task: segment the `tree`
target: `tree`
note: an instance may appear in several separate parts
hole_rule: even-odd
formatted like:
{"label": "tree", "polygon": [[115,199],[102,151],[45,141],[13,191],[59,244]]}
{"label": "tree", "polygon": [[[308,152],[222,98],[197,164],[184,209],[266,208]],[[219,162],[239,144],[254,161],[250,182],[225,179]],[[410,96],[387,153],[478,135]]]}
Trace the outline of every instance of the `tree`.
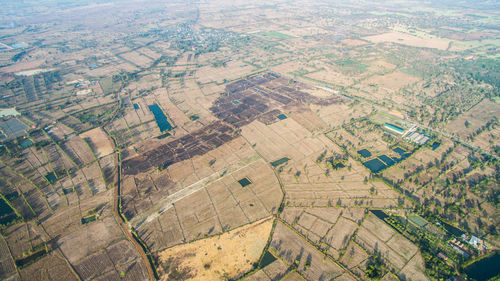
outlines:
{"label": "tree", "polygon": [[382,267],[383,263],[381,258],[379,255],[375,254],[375,255],[370,256],[367,262],[367,266],[365,272],[366,276],[371,279],[374,280],[379,280],[383,275],[383,271]]}

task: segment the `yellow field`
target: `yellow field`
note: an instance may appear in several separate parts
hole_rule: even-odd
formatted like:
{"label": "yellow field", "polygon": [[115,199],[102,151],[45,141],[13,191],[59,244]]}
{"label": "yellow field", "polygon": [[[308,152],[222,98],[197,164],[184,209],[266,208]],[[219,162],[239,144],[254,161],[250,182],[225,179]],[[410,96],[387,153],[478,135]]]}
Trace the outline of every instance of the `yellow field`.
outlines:
{"label": "yellow field", "polygon": [[418,47],[429,48],[434,48],[442,50],[446,50],[448,48],[450,40],[447,40],[429,36],[425,38],[423,38],[399,32],[389,32],[387,33],[365,37],[363,39],[376,43],[386,42],[390,42],[407,45]]}
{"label": "yellow field", "polygon": [[220,280],[237,277],[250,270],[251,270],[253,262],[257,262],[267,242],[272,227],[273,219],[270,217],[264,219],[212,238],[200,240],[187,244],[174,247],[159,253],[160,261],[160,267],[170,272],[162,272],[161,280],[170,280],[170,275],[176,273],[175,271],[184,273],[182,280]]}
{"label": "yellow field", "polygon": [[112,153],[113,149],[112,145],[110,141],[104,132],[100,127],[96,128],[88,131],[81,134],[80,137],[84,139],[90,139],[90,141],[96,149],[95,153],[97,157],[101,157],[106,156]]}

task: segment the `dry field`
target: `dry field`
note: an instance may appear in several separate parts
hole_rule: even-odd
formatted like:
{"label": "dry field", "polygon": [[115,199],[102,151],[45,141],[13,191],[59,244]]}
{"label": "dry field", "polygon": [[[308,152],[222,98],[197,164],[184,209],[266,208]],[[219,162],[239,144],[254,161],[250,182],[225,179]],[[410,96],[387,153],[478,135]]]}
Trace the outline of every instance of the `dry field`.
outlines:
{"label": "dry field", "polygon": [[[470,135],[488,122],[494,118],[500,109],[500,103],[493,102],[488,99],[484,99],[484,100],[472,107],[466,112],[454,120],[450,121],[444,128],[448,133],[453,133],[462,138],[464,138]],[[465,125],[466,121],[470,124],[467,128]]]}
{"label": "dry field", "polygon": [[372,85],[376,85],[382,88],[387,89],[387,91],[392,92],[396,91],[404,87],[419,81],[420,79],[416,77],[400,72],[396,71],[389,74],[383,75],[376,75],[369,78],[363,81],[363,85],[367,86]]}
{"label": "dry field", "polygon": [[170,248],[158,253],[162,272],[161,280],[168,280],[173,270],[183,272],[185,277],[181,280],[220,280],[226,278],[236,278],[251,269],[254,262],[258,261],[267,242],[273,222],[272,218],[266,218],[214,237],[203,239],[187,244],[177,246]]}
{"label": "dry field", "polygon": [[330,66],[324,66],[322,70],[311,73],[306,75],[305,77],[335,85],[346,86],[350,86],[355,83],[356,77],[352,75],[348,75],[341,73],[341,71]]}
{"label": "dry field", "polygon": [[113,148],[111,143],[108,137],[104,131],[100,128],[95,128],[81,134],[80,135],[81,138],[87,141],[93,150],[97,158],[100,158],[108,155],[113,152]]}
{"label": "dry field", "polygon": [[425,38],[399,32],[389,32],[387,33],[365,37],[362,39],[375,43],[390,42],[400,44],[407,45],[424,48],[435,48],[441,50],[445,50],[448,48],[450,41],[445,39],[442,39],[429,35]]}
{"label": "dry field", "polygon": [[356,236],[355,241],[369,253],[373,253],[375,251],[379,252],[386,261],[396,269],[396,272],[408,275],[411,274],[414,276],[418,275],[420,280],[428,280],[424,272],[424,268],[423,261],[418,250],[418,247],[402,236],[385,223],[370,213],[366,218],[359,229]]}
{"label": "dry field", "polygon": [[226,80],[234,80],[243,77],[252,73],[256,72],[258,69],[245,63],[241,61],[229,61],[226,66],[220,67],[204,66],[199,68],[196,72],[197,81],[201,82],[202,84],[211,82],[222,83]]}
{"label": "dry field", "polygon": [[344,39],[340,41],[343,44],[349,46],[358,46],[368,44],[368,42],[362,40],[356,39]]}
{"label": "dry field", "polygon": [[319,280],[326,279],[331,280],[345,273],[343,269],[335,262],[327,257],[315,248],[299,235],[284,224],[280,222],[278,222],[275,228],[270,247],[283,260],[289,265],[296,263],[297,269],[298,272],[309,280]]}
{"label": "dry field", "polygon": [[137,52],[133,51],[128,53],[123,53],[119,55],[120,57],[121,58],[128,62],[130,62],[135,65],[143,68],[147,67],[152,63],[151,59]]}
{"label": "dry field", "polygon": [[[138,224],[138,228],[146,243],[150,244],[153,250],[160,250],[171,245],[179,244],[179,237],[185,241],[189,241],[210,235],[215,235],[245,224],[262,218],[276,211],[282,195],[276,180],[271,172],[262,161],[255,161],[239,169],[228,167],[227,175],[219,178],[220,173],[215,173],[211,176],[180,189],[171,191],[170,195],[159,201],[131,221],[134,224]],[[245,177],[252,183],[243,189],[237,181]],[[163,242],[165,244],[158,244],[158,240]],[[177,222],[172,224],[172,220]]]}

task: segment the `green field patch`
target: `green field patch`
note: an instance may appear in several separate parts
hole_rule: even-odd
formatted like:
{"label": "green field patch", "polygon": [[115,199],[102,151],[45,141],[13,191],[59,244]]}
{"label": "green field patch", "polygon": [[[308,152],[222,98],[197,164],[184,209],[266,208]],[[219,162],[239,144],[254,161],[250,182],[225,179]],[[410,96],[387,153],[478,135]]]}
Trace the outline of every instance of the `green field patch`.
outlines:
{"label": "green field patch", "polygon": [[369,66],[359,61],[357,61],[349,59],[338,59],[340,60],[335,60],[334,63],[339,67],[342,72],[347,73],[362,73],[366,71]]}
{"label": "green field patch", "polygon": [[267,32],[259,32],[258,34],[264,37],[275,39],[283,40],[286,39],[295,38],[295,36],[290,35],[275,31],[269,31]]}
{"label": "green field patch", "polygon": [[105,94],[109,94],[113,92],[113,81],[112,77],[108,77],[100,80],[99,83],[102,89]]}
{"label": "green field patch", "polygon": [[420,227],[425,227],[428,223],[428,222],[424,220],[424,219],[417,215],[412,215],[408,216],[408,218],[410,221],[414,223]]}

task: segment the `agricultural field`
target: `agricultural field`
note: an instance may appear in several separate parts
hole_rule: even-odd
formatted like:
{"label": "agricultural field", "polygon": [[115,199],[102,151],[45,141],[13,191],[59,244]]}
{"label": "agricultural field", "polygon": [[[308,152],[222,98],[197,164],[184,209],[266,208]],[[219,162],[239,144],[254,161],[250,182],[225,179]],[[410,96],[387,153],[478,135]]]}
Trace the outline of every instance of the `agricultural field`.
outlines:
{"label": "agricultural field", "polygon": [[159,1],[100,0],[96,1],[3,1],[0,16],[0,280],[395,280],[486,280],[500,276],[497,267],[484,265],[497,258],[500,247],[500,221],[498,195],[500,191],[500,139],[499,26],[498,5],[494,1],[430,2],[398,1],[398,5],[377,1]]}

